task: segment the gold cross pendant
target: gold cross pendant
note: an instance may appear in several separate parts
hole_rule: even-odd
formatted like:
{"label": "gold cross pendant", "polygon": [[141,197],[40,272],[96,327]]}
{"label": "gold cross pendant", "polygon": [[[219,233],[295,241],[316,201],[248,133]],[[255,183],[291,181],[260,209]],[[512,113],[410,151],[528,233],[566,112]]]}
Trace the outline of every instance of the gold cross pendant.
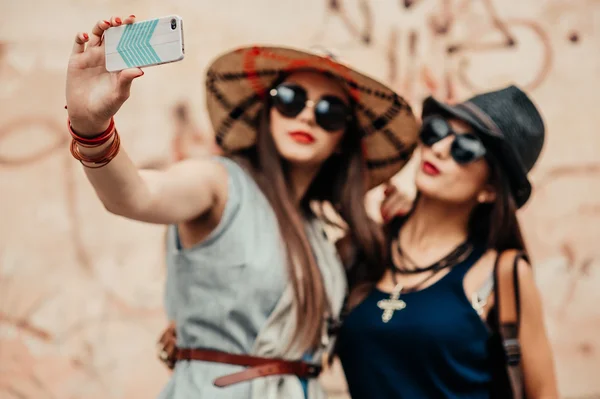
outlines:
{"label": "gold cross pendant", "polygon": [[383,310],[382,319],[383,322],[386,323],[391,320],[395,311],[404,309],[406,307],[406,303],[403,300],[399,299],[401,292],[403,288],[401,284],[397,284],[391,294],[389,299],[382,300],[378,301],[377,306]]}

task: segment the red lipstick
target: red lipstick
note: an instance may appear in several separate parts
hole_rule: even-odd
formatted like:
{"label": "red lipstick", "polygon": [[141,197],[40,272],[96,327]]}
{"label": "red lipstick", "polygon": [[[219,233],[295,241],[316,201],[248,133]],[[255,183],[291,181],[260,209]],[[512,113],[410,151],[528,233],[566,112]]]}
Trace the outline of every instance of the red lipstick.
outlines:
{"label": "red lipstick", "polygon": [[303,131],[293,131],[289,133],[293,140],[299,143],[304,144],[310,144],[314,142],[315,142],[315,140],[314,136],[307,132]]}
{"label": "red lipstick", "polygon": [[422,169],[425,174],[433,176],[439,175],[440,173],[439,169],[436,166],[429,162],[425,161],[422,165]]}

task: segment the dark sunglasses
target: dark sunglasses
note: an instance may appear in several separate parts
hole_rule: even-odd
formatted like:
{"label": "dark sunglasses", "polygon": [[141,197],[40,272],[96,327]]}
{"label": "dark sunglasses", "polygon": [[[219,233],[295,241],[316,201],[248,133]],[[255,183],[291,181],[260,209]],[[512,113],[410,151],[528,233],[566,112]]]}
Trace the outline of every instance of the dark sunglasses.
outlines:
{"label": "dark sunglasses", "polygon": [[486,155],[486,149],[480,139],[474,133],[458,133],[454,132],[448,122],[440,116],[432,116],[425,119],[421,128],[420,135],[420,139],[423,144],[429,147],[449,136],[455,136],[452,143],[450,153],[453,159],[459,164],[467,164],[475,161]]}
{"label": "dark sunglasses", "polygon": [[274,88],[269,92],[274,106],[283,116],[293,118],[300,114],[307,105],[313,106],[316,123],[325,130],[331,132],[345,129],[348,123],[351,119],[351,109],[341,98],[331,95],[325,95],[315,102],[309,100],[306,90],[299,85],[288,83],[283,83]]}

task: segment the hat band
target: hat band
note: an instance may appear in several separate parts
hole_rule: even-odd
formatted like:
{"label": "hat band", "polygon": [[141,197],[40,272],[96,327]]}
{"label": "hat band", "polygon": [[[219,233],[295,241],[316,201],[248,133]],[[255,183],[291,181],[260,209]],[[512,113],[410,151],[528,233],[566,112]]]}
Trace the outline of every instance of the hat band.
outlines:
{"label": "hat band", "polygon": [[472,102],[468,101],[457,105],[458,108],[462,108],[473,116],[480,121],[483,125],[500,138],[504,138],[504,134],[502,132],[491,118],[482,110]]}

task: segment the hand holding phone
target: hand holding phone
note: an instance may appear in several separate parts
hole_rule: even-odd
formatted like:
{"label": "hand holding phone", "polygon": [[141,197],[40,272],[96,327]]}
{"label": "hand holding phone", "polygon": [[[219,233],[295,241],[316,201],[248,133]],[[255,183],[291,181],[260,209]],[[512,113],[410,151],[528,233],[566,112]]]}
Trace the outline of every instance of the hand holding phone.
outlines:
{"label": "hand holding phone", "polygon": [[[73,129],[82,135],[101,132],[107,128],[111,119],[129,97],[132,81],[145,73],[139,68],[183,59],[183,46],[182,19],[176,16],[165,17],[136,24],[135,16],[131,15],[127,18],[115,17],[97,22],[90,32],[77,32],[67,69],[66,90],[67,111]],[[107,49],[111,60],[107,58]],[[116,29],[113,33],[109,33],[112,29]]]}

